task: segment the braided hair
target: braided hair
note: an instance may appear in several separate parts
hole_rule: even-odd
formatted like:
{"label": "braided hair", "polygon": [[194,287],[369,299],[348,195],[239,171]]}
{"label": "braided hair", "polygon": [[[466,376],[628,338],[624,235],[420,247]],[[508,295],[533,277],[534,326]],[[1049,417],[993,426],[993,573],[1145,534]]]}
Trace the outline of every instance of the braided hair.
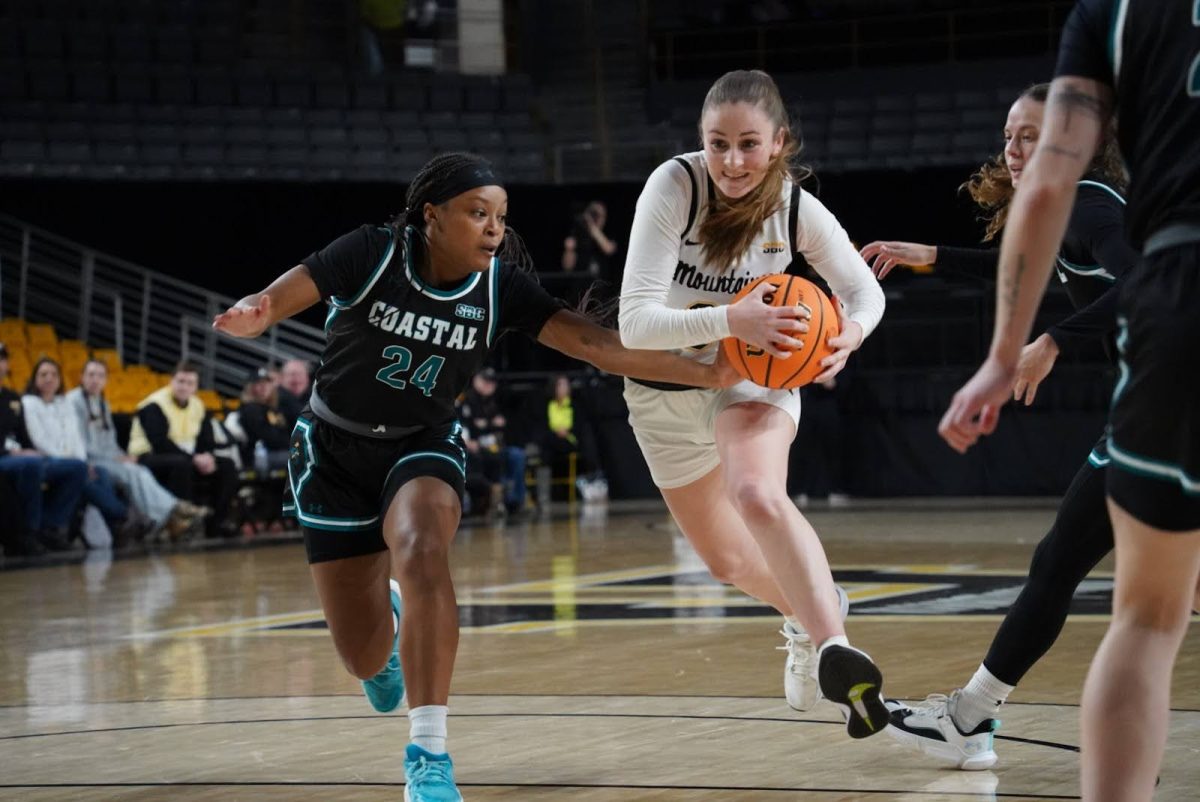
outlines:
{"label": "braided hair", "polygon": [[[421,243],[427,246],[426,226],[423,208],[425,204],[442,195],[451,177],[468,167],[477,166],[491,169],[490,161],[480,156],[463,152],[449,152],[436,155],[416,173],[408,187],[405,210],[389,221],[389,225],[401,239],[405,228],[410,226],[420,235]],[[507,225],[497,256],[504,262],[516,268],[529,272],[533,270],[533,262],[523,240],[515,230]]]}

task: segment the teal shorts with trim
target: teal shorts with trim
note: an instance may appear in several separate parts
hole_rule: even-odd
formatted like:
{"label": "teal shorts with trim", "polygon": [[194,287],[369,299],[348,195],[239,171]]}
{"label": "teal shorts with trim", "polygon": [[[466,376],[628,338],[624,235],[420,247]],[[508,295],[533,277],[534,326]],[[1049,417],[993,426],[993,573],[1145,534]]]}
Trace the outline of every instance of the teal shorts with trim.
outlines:
{"label": "teal shorts with trim", "polygon": [[310,564],[373,553],[387,549],[382,533],[382,523],[394,495],[409,480],[423,476],[442,479],[462,498],[465,478],[465,450],[461,437],[461,426],[457,422],[424,430],[398,440],[373,439],[350,433],[306,413],[299,418],[291,436],[287,485],[282,512],[297,519],[301,525]]}

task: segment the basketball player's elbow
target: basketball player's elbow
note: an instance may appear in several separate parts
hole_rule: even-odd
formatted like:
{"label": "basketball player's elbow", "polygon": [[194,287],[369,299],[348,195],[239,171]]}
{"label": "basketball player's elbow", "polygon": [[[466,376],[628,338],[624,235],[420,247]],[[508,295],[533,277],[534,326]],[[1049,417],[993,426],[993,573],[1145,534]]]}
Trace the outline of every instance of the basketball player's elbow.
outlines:
{"label": "basketball player's elbow", "polygon": [[618,317],[619,344],[630,349],[642,349],[650,347],[647,343],[644,328],[635,314],[627,313],[623,307]]}

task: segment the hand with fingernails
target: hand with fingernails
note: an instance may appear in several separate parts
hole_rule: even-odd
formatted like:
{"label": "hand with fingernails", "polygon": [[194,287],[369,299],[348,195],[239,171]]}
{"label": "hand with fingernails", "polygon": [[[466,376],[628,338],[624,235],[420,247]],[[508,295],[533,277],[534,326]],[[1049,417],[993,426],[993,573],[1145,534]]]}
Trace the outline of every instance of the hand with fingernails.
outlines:
{"label": "hand with fingernails", "polygon": [[862,326],[855,321],[846,319],[842,305],[836,296],[831,298],[832,304],[838,315],[839,323],[839,332],[827,338],[827,345],[837,350],[821,360],[820,365],[827,369],[814,378],[813,382],[824,382],[836,376],[844,368],[851,353],[859,348],[864,338]]}
{"label": "hand with fingernails", "polygon": [[731,335],[776,357],[786,358],[790,351],[803,347],[803,341],[792,335],[807,333],[809,329],[807,320],[812,316],[808,309],[800,306],[775,307],[766,300],[777,288],[769,282],[762,281],[743,298],[728,307],[727,316]]}
{"label": "hand with fingernails", "polygon": [[994,355],[990,355],[970,381],[955,394],[949,407],[938,425],[939,435],[956,451],[963,453],[983,435],[991,434],[996,428],[1000,409],[1012,393],[1016,368],[1015,364],[1004,362]]}
{"label": "hand with fingernails", "polygon": [[929,266],[937,262],[937,247],[923,244],[899,241],[874,241],[860,249],[860,255],[871,267],[877,279],[882,280],[898,265],[917,266]]}
{"label": "hand with fingernails", "polygon": [[243,299],[224,312],[215,316],[212,324],[213,328],[233,336],[243,338],[253,338],[262,334],[266,329],[270,320],[271,303],[270,296],[265,293],[260,293],[256,303],[247,303],[248,299]]}

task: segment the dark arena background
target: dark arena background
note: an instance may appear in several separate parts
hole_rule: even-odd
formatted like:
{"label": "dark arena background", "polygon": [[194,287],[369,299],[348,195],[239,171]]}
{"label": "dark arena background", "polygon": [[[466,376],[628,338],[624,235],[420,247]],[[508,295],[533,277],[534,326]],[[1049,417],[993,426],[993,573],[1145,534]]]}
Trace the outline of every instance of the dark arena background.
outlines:
{"label": "dark arena background", "polygon": [[[636,201],[649,174],[670,156],[700,150],[699,113],[708,86],[729,69],[765,69],[778,83],[812,176],[803,185],[834,213],[858,247],[879,239],[982,248],[985,223],[961,184],[1003,150],[1005,117],[1022,89],[1052,78],[1060,32],[1073,3],[1052,0],[0,0],[0,338],[8,362],[2,385],[22,395],[43,356],[58,363],[65,391],[78,387],[89,358],[106,364],[106,396],[120,448],[131,448],[142,401],[170,383],[180,360],[191,362],[233,484],[197,480],[189,500],[156,469],[159,480],[195,508],[155,522],[119,487],[120,518],[82,501],[47,539],[28,528],[19,491],[0,494],[0,800],[404,798],[403,724],[372,713],[333,650],[294,521],[281,515],[289,448],[255,436],[247,404],[278,429],[308,382],[289,387],[286,367],[319,363],[327,309],[319,305],[249,341],[214,332],[211,318],[361,223],[385,223],[404,209],[409,180],[436,153],[467,150],[489,158],[506,183],[510,225],[525,240],[540,284],[574,305],[589,291],[612,328]],[[961,773],[880,738],[850,742],[832,704],[796,713],[780,699],[775,610],[712,578],[666,511],[629,425],[622,380],[510,333],[488,358],[501,424],[480,440],[504,478],[468,459],[463,521],[450,554],[463,634],[451,694],[451,741],[463,797],[475,800],[961,800],[1078,798],[1078,694],[1111,608],[1111,557],[1079,589],[1061,640],[1006,705],[993,770]],[[936,435],[950,398],[986,357],[994,322],[995,274],[958,272],[936,264],[898,267],[882,281],[887,312],[830,390],[805,387],[786,489],[823,539],[837,581],[850,593],[850,633],[883,667],[890,695],[913,700],[967,681],[1022,586],[1034,547],[1053,522],[1058,502],[1104,428],[1116,375],[1099,343],[1062,352],[1031,406],[1008,404],[995,434],[960,456]],[[1200,782],[1196,640],[1189,635],[1178,662],[1171,734],[1157,799],[1193,800]],[[576,430],[568,453],[551,449],[547,405],[559,375],[570,382]],[[1052,279],[1034,329],[1035,336],[1073,310],[1064,287]]]}

